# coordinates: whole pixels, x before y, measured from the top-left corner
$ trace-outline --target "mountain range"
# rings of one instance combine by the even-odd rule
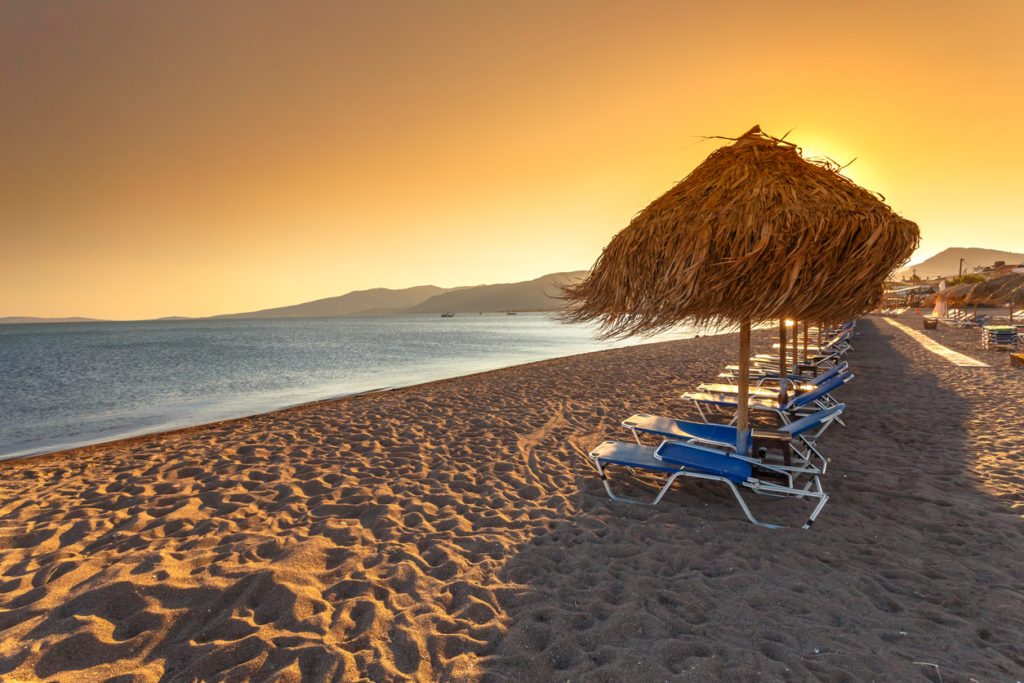
[[[954,247],[945,250],[917,264],[911,264],[898,271],[897,277],[909,276],[914,272],[921,277],[947,276],[960,274],[960,259],[964,260],[963,273],[971,273],[984,267],[993,265],[997,261],[1002,261],[1008,264],[1019,264],[1024,263],[1024,254],[990,249]]]
[[[26,316],[10,316],[6,317],[0,317],[0,324],[27,323],[57,323],[80,322],[100,322],[100,319],[79,317],[57,318],[49,318]]]
[[[333,317],[359,315],[377,315],[401,312],[405,309],[418,305],[438,295],[452,290],[428,285],[396,290],[381,288],[349,292],[343,295],[287,306],[240,313],[218,315],[213,318],[288,318],[311,317]]]
[[[586,270],[550,274],[528,281],[512,283],[446,288],[429,285],[396,290],[381,288],[355,291],[342,295],[288,306],[212,316],[212,319],[294,318],[394,315],[403,314],[475,313],[517,311],[544,311],[558,309],[559,286],[579,281],[587,274]],[[0,323],[82,322],[98,320],[87,318],[67,318],[55,319],[28,317],[0,318]],[[181,317],[167,317],[159,320],[188,320]]]
[[[349,292],[343,295],[286,306],[245,312],[210,316],[215,319],[266,318],[296,318],[414,314],[467,313],[553,310],[558,308],[559,285],[574,283],[584,278],[588,271],[573,271],[550,274],[524,282],[449,288],[427,285],[395,290],[379,288]],[[965,260],[963,272],[971,272],[999,261],[1016,264],[1024,263],[1024,254],[990,249],[953,247],[945,250],[921,262],[909,265],[899,271],[898,277],[909,276],[913,272],[922,277],[958,274],[961,259]],[[67,318],[53,319],[29,317],[0,317],[0,323],[61,322],[83,322],[96,320],[89,318]],[[173,317],[166,320],[181,320],[186,318]]]
[[[528,281],[514,283],[448,288],[421,286],[397,290],[379,288],[352,292],[339,296],[283,307],[216,316],[216,318],[288,318],[311,317],[362,316],[410,314],[467,313],[552,310],[558,307],[559,285],[576,282],[583,278],[587,270],[550,274]]]

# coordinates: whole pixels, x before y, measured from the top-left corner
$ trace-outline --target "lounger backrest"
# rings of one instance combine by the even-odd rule
[[[779,427],[778,431],[790,434],[792,437],[818,427],[824,423],[835,418],[845,410],[845,404],[840,404],[801,418],[790,423]]]
[[[797,396],[785,406],[786,410],[803,406],[832,391],[846,382],[853,378],[852,372],[847,372],[832,379],[809,392]]]
[[[850,333],[846,331],[838,333],[834,336],[823,345],[823,348],[828,348],[836,345],[841,343],[845,341],[850,337]]]
[[[849,366],[847,361],[843,361],[843,362],[830,368],[826,371],[813,378],[806,381],[805,384],[814,385],[819,385],[837,375],[847,370]]]
[[[727,479],[737,483],[742,483],[751,477],[752,471],[750,463],[740,459],[732,457],[722,451],[695,444],[666,440],[656,449],[655,456],[664,462],[698,472],[709,474]]]

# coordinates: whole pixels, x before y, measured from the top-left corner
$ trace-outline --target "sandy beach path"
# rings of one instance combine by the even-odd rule
[[[734,337],[709,337],[577,356],[0,465],[0,678],[7,680],[374,680],[614,681],[629,680],[1017,680],[1024,671],[1024,604],[1020,414],[1024,382],[1004,364],[985,369],[952,367],[888,324],[863,320],[849,358],[857,379],[842,389],[850,418],[821,441],[832,461],[824,483],[833,497],[812,530],[765,531],[748,523],[726,489],[693,482],[679,483],[656,509],[609,502],[585,454],[604,437],[628,438],[618,422],[635,411],[693,417],[677,396],[736,359]],[[800,519],[793,501],[757,500],[755,515]],[[967,348],[971,340],[950,335],[939,343]],[[768,348],[772,333],[755,332],[755,347]]]

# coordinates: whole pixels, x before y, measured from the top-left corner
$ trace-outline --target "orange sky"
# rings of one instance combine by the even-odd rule
[[[724,142],[699,140],[702,135],[738,135],[755,124],[843,163],[857,157],[847,174],[922,227],[921,258],[953,245],[1024,251],[1024,4],[1018,0],[958,2],[533,2],[185,2],[0,2],[0,315],[84,316],[126,320],[171,315],[197,316],[285,305],[371,287],[448,286],[515,281],[591,265],[611,236]]]

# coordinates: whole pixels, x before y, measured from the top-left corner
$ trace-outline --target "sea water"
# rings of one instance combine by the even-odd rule
[[[405,316],[298,319],[220,320],[21,324],[0,325],[0,459],[31,455],[264,412],[311,401],[431,381],[518,364],[652,340],[596,341],[592,327],[560,324],[541,312],[512,315]],[[693,331],[683,328],[654,340],[690,337]]]

